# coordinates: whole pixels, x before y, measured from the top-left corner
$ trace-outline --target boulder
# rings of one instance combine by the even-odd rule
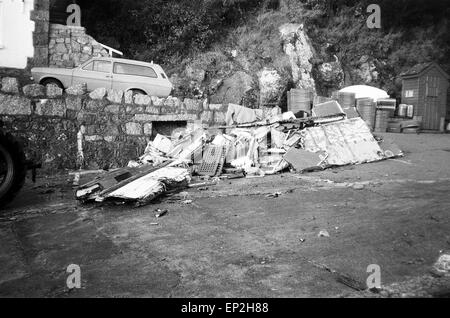
[[[280,75],[275,69],[269,68],[264,68],[259,74],[260,103],[260,105],[265,106],[271,106],[271,104],[278,103],[282,95],[285,88],[282,77]]]
[[[247,92],[252,91],[253,78],[245,72],[239,71],[228,78],[224,80],[222,85],[218,88],[217,92],[210,96],[210,103],[215,104],[226,104],[230,103],[237,104],[241,104]]]
[[[188,111],[199,111],[203,109],[202,103],[198,100],[194,99],[190,99],[186,98],[184,101],[185,106]]]
[[[151,105],[151,97],[147,95],[141,94],[136,94],[134,97],[134,103],[138,105],[145,105],[143,106]]]
[[[163,106],[165,102],[165,99],[164,98],[160,98],[156,96],[151,96],[151,100],[153,105],[156,106]]]
[[[128,122],[130,123],[126,123],[125,128],[126,134],[129,135],[141,135],[142,133],[142,128],[141,124],[133,122]]]
[[[64,101],[65,100],[57,99],[48,99],[46,100],[41,100],[40,102],[36,103],[36,109],[35,111],[37,115],[44,116],[53,116],[64,117],[66,113],[66,105]]]
[[[82,95],[86,93],[87,91],[87,84],[85,83],[81,83],[83,84],[78,84],[70,87],[66,89],[66,93],[70,95]]]
[[[23,87],[23,92],[25,96],[33,98],[37,97],[41,97],[46,95],[46,90],[44,86],[39,84],[28,84]]]
[[[439,273],[447,275],[450,275],[450,254],[445,254],[441,255],[434,265],[434,269]]]
[[[129,90],[124,93],[124,100],[126,104],[133,104],[133,92],[130,90]]]
[[[106,95],[107,92],[106,88],[101,87],[96,89],[89,94],[89,97],[92,99],[103,99]]]
[[[153,131],[152,128],[152,123],[145,123],[143,128],[144,130],[144,135],[151,136]]]
[[[292,79],[296,87],[301,88],[310,89],[315,92],[315,83],[312,74],[313,65],[312,64],[312,60],[315,54],[313,47],[309,38],[303,28],[303,24],[296,24],[288,23],[280,26],[279,28],[283,49],[286,55],[288,56],[292,71]]]
[[[50,98],[62,96],[63,92],[63,89],[59,88],[57,85],[53,84],[48,84],[46,87],[46,93],[47,97],[51,97]]]
[[[1,88],[2,92],[9,93],[19,94],[19,84],[17,78],[9,77],[4,77],[3,79],[2,77]]]
[[[5,115],[31,115],[32,111],[31,100],[28,99],[22,96],[14,95],[6,95],[0,94],[0,114]]]
[[[124,92],[119,90],[108,89],[107,92],[107,98],[110,102],[114,103],[119,104],[121,103],[124,95]]]

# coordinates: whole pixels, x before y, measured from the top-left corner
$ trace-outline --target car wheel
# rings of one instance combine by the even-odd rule
[[[64,89],[63,85],[62,84],[59,80],[53,79],[49,78],[51,79],[46,79],[41,82],[42,85],[44,86],[51,85],[55,85],[60,88],[63,89]]]
[[[139,94],[146,95],[148,94],[144,91],[139,89],[131,89],[132,95],[133,97]]]

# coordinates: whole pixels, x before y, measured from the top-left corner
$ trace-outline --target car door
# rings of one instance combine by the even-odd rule
[[[142,65],[138,65],[126,62],[114,62],[113,73],[113,81],[112,85],[113,89],[121,90],[126,91],[130,89],[134,89],[141,90],[150,95],[158,96],[160,93],[159,85],[161,84],[161,80],[159,79],[157,74],[153,68],[149,66]]]
[[[72,80],[72,85],[86,83],[88,91],[94,90],[98,88],[112,88],[112,62],[107,60],[94,60],[89,61],[77,68],[73,71]]]

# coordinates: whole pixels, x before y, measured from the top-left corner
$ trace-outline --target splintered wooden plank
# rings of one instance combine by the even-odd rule
[[[113,185],[109,187],[104,189],[99,195],[104,196],[138,179],[153,172],[165,167],[173,161],[171,160],[156,166],[152,166],[146,165],[139,167],[138,166],[139,170],[134,172],[136,173],[131,177],[119,182],[117,182]]]

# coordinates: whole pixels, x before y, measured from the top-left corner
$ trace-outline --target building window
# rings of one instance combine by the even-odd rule
[[[405,93],[405,98],[410,98],[414,97],[414,90],[406,90]]]
[[[439,78],[437,77],[428,77],[427,75],[426,82],[426,96],[429,97],[436,97],[438,96],[439,88]]]

